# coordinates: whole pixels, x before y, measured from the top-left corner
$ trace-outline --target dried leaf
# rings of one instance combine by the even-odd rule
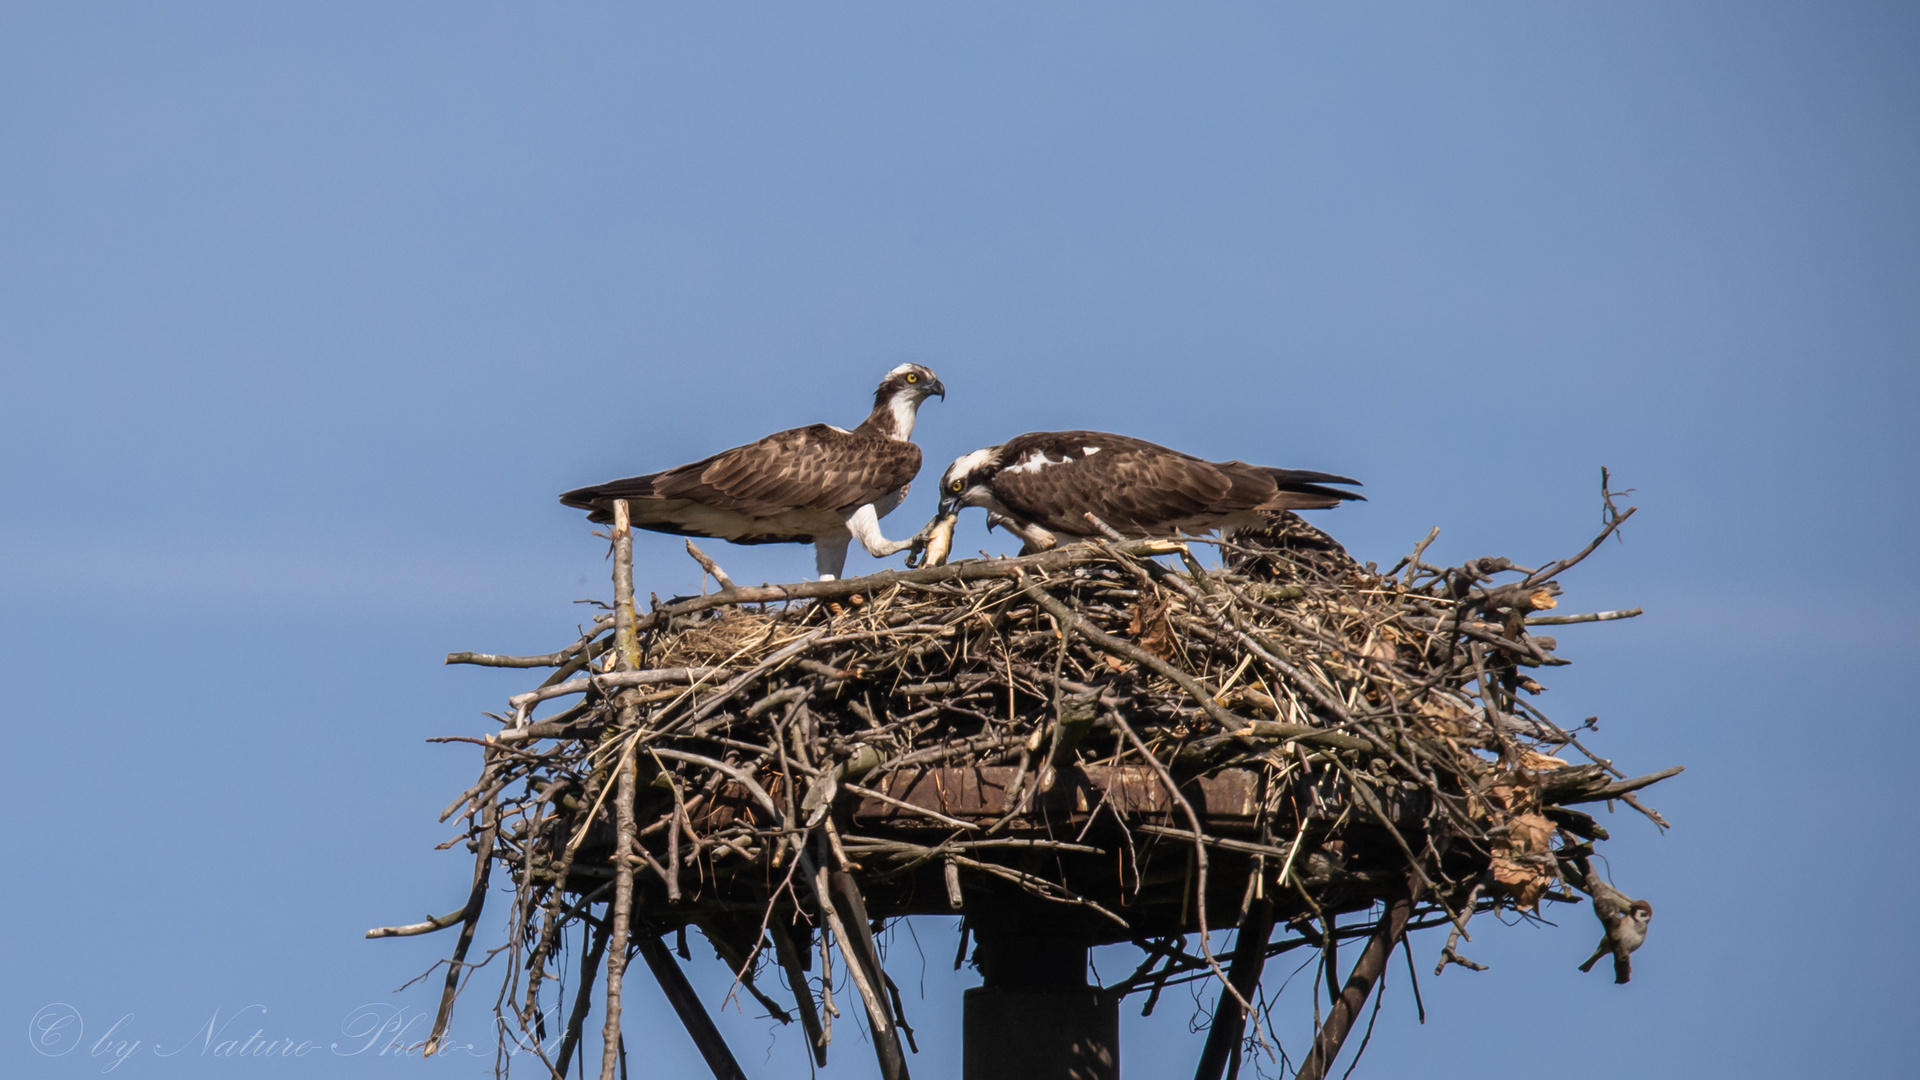
[[[1550,843],[1555,831],[1553,823],[1542,815],[1535,813],[1516,815],[1510,820],[1508,839],[1512,850],[1522,854],[1538,854],[1550,850]]]
[[[1473,713],[1449,697],[1438,695],[1424,697],[1418,704],[1418,713],[1439,733],[1457,738],[1472,735],[1478,725]]]
[[[1363,642],[1359,651],[1364,655],[1384,665],[1392,665],[1398,660],[1397,642],[1399,638],[1398,632],[1392,626],[1381,626],[1374,631],[1372,637]]]
[[[1540,897],[1557,881],[1557,877],[1522,860],[1506,854],[1495,854],[1491,860],[1490,869],[1498,890],[1512,898],[1517,908],[1524,911],[1537,907]]]
[[[1554,830],[1551,822],[1540,814],[1520,814],[1509,820],[1507,835],[1494,842],[1490,868],[1497,890],[1512,898],[1519,910],[1530,910],[1536,907],[1541,896],[1558,881],[1557,862],[1549,849]]]
[[[1522,768],[1537,772],[1546,772],[1568,767],[1569,763],[1559,758],[1546,755],[1530,749],[1522,749],[1518,762]]]
[[[1143,595],[1134,607],[1128,632],[1143,649],[1162,659],[1171,659],[1175,654],[1172,642],[1174,631],[1167,617],[1169,605],[1165,598],[1154,592],[1153,596]]]
[[[1530,785],[1515,783],[1511,779],[1487,785],[1486,794],[1496,810],[1506,816],[1523,814],[1539,807],[1538,791]]]

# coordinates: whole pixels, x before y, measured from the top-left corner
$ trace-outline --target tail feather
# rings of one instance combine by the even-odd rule
[[[611,500],[620,499],[638,499],[654,497],[654,482],[660,473],[620,479],[597,485],[572,490],[561,494],[560,501],[566,506],[589,510],[589,521],[602,524],[612,522]]]
[[[1365,497],[1357,493],[1326,486],[1326,484],[1345,484],[1358,486],[1360,482],[1350,478],[1316,471],[1266,468],[1266,472],[1272,477],[1278,489],[1276,494],[1265,506],[1271,509],[1313,509],[1333,507],[1344,501],[1365,501]]]
[[[1264,470],[1283,488],[1295,487],[1303,485],[1334,484],[1357,486],[1363,486],[1361,482],[1355,479],[1334,474],[1315,471],[1265,467]],[[1345,498],[1360,498],[1360,496],[1342,493]]]

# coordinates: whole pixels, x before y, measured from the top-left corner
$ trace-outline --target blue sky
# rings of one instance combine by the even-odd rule
[[[422,739],[475,732],[521,679],[438,664],[447,650],[548,651],[607,589],[603,545],[553,497],[566,488],[686,461],[790,425],[859,420],[878,375],[906,359],[934,366],[951,391],[921,415],[928,469],[887,530],[904,536],[931,514],[936,471],[955,455],[1032,428],[1124,430],[1201,454],[1360,476],[1371,501],[1317,517],[1362,558],[1389,563],[1438,524],[1437,556],[1542,560],[1574,550],[1598,525],[1598,468],[1636,489],[1641,515],[1566,583],[1570,608],[1646,607],[1636,622],[1567,629],[1546,705],[1561,718],[1602,717],[1598,741],[1631,772],[1689,765],[1650,797],[1677,825],[1663,837],[1633,815],[1610,818],[1615,877],[1660,911],[1631,986],[1575,973],[1597,933],[1584,910],[1549,928],[1487,926],[1473,953],[1493,969],[1423,981],[1429,1024],[1417,1025],[1402,976],[1357,1075],[1705,1075],[1904,1074],[1920,941],[1899,913],[1914,889],[1912,646],[1916,351],[1920,343],[1920,15],[1904,4],[688,6],[16,4],[0,9],[0,675],[8,697],[7,805],[22,828],[6,895],[0,1057],[9,1076],[93,1076],[137,1038],[115,1076],[340,1076],[419,1067],[346,1053],[342,1022],[359,1007],[430,1010],[432,991],[391,992],[449,947],[442,938],[362,943],[363,929],[457,907],[468,870],[432,819],[476,769],[471,753]],[[923,1039],[916,1076],[958,1077],[951,924],[915,926],[928,962],[896,961]],[[1127,1012],[1127,1074],[1181,1074],[1198,1052],[1184,1001]],[[230,1061],[179,1048],[209,1021],[343,1047],[314,1058]],[[657,997],[629,1013],[650,1076],[690,1075],[698,1060]],[[738,1013],[723,1019],[751,1076],[803,1076],[797,1040]],[[805,548],[714,549],[738,580],[790,580],[812,571]],[[36,1055],[21,1033],[52,1002],[78,1010],[89,1034],[63,1058]],[[639,587],[670,595],[697,585],[673,538],[641,539]],[[837,1045],[828,1076],[874,1075],[859,1043]],[[471,995],[459,1023],[482,1043],[486,994]],[[971,516],[956,547],[1006,550]],[[490,1058],[432,1066],[478,1077]]]

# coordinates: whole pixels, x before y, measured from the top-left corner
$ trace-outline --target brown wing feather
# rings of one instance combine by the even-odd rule
[[[1133,437],[1090,431],[1029,433],[1006,443],[995,457],[1005,465],[993,477],[992,489],[1006,509],[1050,531],[1073,536],[1091,535],[1095,531],[1083,516],[1089,512],[1128,535],[1165,534],[1176,527],[1208,528],[1212,522],[1251,510],[1272,511],[1330,507],[1362,496],[1322,485],[1330,483],[1358,484],[1349,478],[1326,473],[1272,468],[1233,461],[1214,463]]]
[[[1087,536],[1095,532],[1083,516],[1090,512],[1125,533],[1151,532],[1208,510],[1243,484],[1240,478],[1211,463],[1143,440],[1101,432],[1073,431],[1024,435],[1006,444],[1001,456],[1009,465],[992,479],[994,493],[1009,510],[1053,532]],[[1273,491],[1271,483],[1247,505],[1256,505]],[[1020,468],[1022,462],[1038,462],[1037,453],[1049,463]]]
[[[848,513],[907,484],[918,472],[922,456],[918,447],[909,442],[839,431],[825,424],[779,432],[702,460],[665,471],[571,491],[560,496],[566,505],[592,509],[591,520],[607,521],[606,503],[614,499],[681,499],[757,518],[797,509],[827,510]]]

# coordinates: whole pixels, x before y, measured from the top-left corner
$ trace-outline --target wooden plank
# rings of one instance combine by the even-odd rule
[[[1135,766],[1091,766],[1060,769],[1050,787],[1035,798],[1028,816],[1036,819],[1085,818],[1105,799],[1114,809],[1129,817],[1166,817],[1175,810],[1164,785],[1151,769]],[[900,770],[868,785],[896,800],[964,820],[993,820],[1006,813],[1009,789],[1018,771],[1011,765]],[[1252,820],[1258,808],[1258,776],[1250,770],[1224,770],[1183,784],[1182,791],[1206,819],[1229,823]],[[854,818],[859,824],[938,825],[912,811],[872,798],[862,798],[854,807]]]

